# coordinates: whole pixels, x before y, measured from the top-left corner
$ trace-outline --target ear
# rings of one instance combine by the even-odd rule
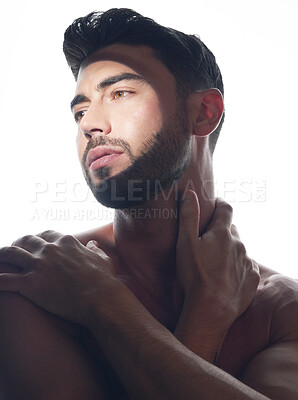
[[[208,136],[210,134],[217,128],[223,115],[224,110],[223,95],[218,89],[213,88],[209,89],[192,93],[189,97],[189,105],[191,113],[190,113],[192,120],[192,130],[194,135],[202,137]]]

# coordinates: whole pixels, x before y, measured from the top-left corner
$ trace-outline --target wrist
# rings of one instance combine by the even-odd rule
[[[218,308],[210,306],[210,302],[206,303],[201,302],[190,297],[185,298],[183,309],[178,321],[174,334],[177,339],[192,351],[207,361],[213,363],[216,355],[219,355],[220,350],[226,336],[228,330],[231,325],[224,312],[220,311]]]
[[[196,291],[186,293],[181,314],[179,320],[183,321],[186,325],[191,324],[195,324],[198,326],[204,327],[208,330],[220,333],[226,332],[233,323],[237,317],[237,312],[235,312],[232,299],[225,299],[221,296],[218,296],[214,293],[208,293],[196,290]]]
[[[90,330],[92,330],[93,326],[97,325],[102,322],[103,323],[107,320],[112,319],[115,314],[119,308],[119,303],[123,297],[122,293],[126,293],[129,290],[122,282],[115,278],[109,280],[102,283],[102,282],[95,288],[89,291],[84,302],[81,321],[81,324],[86,327]]]
[[[201,330],[199,331],[196,329],[191,331],[181,327],[177,327],[174,333],[174,335],[183,345],[203,359],[213,364],[214,360],[218,358],[219,354],[227,332],[221,332],[221,335],[217,332],[205,331]]]

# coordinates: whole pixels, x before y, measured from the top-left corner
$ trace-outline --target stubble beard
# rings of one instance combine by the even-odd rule
[[[97,201],[107,207],[118,209],[126,209],[143,204],[157,196],[160,191],[168,188],[175,182],[180,179],[189,162],[190,156],[190,135],[188,135],[187,116],[185,106],[181,105],[177,110],[171,121],[159,132],[142,145],[141,155],[137,158],[132,152],[129,143],[121,139],[110,139],[106,136],[102,136],[90,141],[87,146],[82,159],[82,168],[86,181]],[[86,163],[87,155],[90,149],[102,145],[106,145],[122,147],[131,161],[131,165],[123,171],[111,177],[111,168],[107,166],[101,168],[96,171],[96,176],[101,182],[97,184],[94,184],[89,173]]]

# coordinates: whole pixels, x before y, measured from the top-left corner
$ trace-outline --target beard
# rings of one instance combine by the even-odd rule
[[[82,168],[86,181],[97,201],[107,207],[118,209],[124,209],[143,204],[157,196],[162,190],[166,190],[179,179],[180,179],[190,160],[190,144],[191,140],[188,134],[187,117],[186,110],[184,105],[180,105],[177,109],[175,114],[171,120],[161,131],[156,133],[147,142],[143,143],[140,156],[136,157],[132,152],[129,143],[121,139],[110,139],[105,136],[100,136],[90,140],[85,150],[82,160]],[[100,183],[94,184],[89,173],[86,163],[87,157],[89,150],[102,145],[118,146],[122,147],[131,161],[131,165],[123,171],[111,177],[110,167],[106,166],[101,168],[96,171],[96,177],[100,179]]]

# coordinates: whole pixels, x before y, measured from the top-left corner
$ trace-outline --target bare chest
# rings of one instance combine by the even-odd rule
[[[271,315],[267,305],[265,307],[261,294],[258,294],[249,308],[242,316],[238,318],[230,328],[223,344],[218,361],[218,366],[222,369],[234,376],[238,377],[242,370],[253,357],[268,346],[270,338],[270,329]],[[133,277],[128,272],[125,267],[117,258],[117,253],[106,239],[110,233],[108,232],[93,232],[83,239],[84,241],[95,239],[112,258],[116,266],[116,270],[118,277],[135,295],[139,300],[150,312],[155,318],[170,330],[173,331],[177,323],[183,302],[182,295],[174,297],[169,294],[173,288],[171,284],[164,288],[164,294],[160,290],[156,290],[152,282],[151,290],[147,290]],[[85,343],[89,348],[88,339]],[[98,353],[101,357],[101,352]]]

